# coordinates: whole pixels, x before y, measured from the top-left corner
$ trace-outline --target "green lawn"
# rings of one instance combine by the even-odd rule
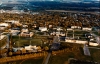
[[[77,36],[80,37],[85,37],[83,35],[90,32],[84,31],[78,30],[80,31],[76,30],[74,32],[74,36],[77,37]],[[69,36],[67,37],[72,37],[73,35],[73,31],[68,31],[67,35]]]
[[[14,47],[15,45],[15,47],[17,46],[21,47],[19,46],[31,45],[29,44],[34,45],[42,45],[43,43],[41,39],[26,39],[24,40],[19,40],[15,41]]]
[[[46,36],[42,36],[44,37],[40,36],[36,37],[37,36],[30,38],[28,38],[15,36],[13,38],[13,43],[14,41],[13,46],[15,47],[19,47],[17,46],[21,47],[20,46],[31,45],[29,44],[34,45],[44,46],[44,41],[48,41],[46,40]]]

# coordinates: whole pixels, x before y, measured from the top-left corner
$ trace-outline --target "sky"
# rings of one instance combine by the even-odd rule
[[[30,1],[71,1],[69,2],[74,1],[100,1],[100,0],[27,0]],[[20,1],[28,1],[26,0],[0,0],[0,2],[4,2],[13,1],[13,2]]]

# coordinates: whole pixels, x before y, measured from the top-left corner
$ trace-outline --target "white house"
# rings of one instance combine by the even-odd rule
[[[82,44],[87,44],[87,41],[78,40],[66,39],[65,38],[65,42],[73,43]],[[89,45],[94,46],[98,46],[99,44],[98,43],[90,42]]]
[[[35,34],[32,32],[28,32],[30,31],[26,28],[23,28],[21,31],[20,37],[21,36],[26,37],[31,37]]]
[[[73,30],[72,28],[67,28],[68,31]]]
[[[1,40],[7,36],[5,35],[0,34],[0,40]]]
[[[0,23],[0,26],[5,26],[6,27],[10,25],[7,23]]]
[[[48,31],[47,28],[48,27],[39,27],[39,29],[41,32],[46,31]]]
[[[7,23],[0,23],[0,30],[3,30],[9,26],[9,24]]]
[[[22,25],[22,27],[28,27],[28,25]]]
[[[79,26],[71,26],[72,29],[81,29],[81,27]]]
[[[24,28],[20,31],[23,32],[28,32],[30,31],[26,28]]]
[[[58,31],[64,30],[62,28],[58,27],[57,28]]]
[[[53,26],[54,25],[49,25],[49,28],[52,28]]]
[[[38,47],[30,45],[29,46],[25,46],[25,50],[28,50],[33,52],[37,52]]]
[[[83,27],[82,30],[87,31],[91,31],[92,29],[93,28]]]
[[[49,34],[52,35],[58,35],[65,36],[65,33],[61,32],[53,32]]]
[[[21,32],[20,36],[27,37],[31,37],[35,34],[32,32]]]

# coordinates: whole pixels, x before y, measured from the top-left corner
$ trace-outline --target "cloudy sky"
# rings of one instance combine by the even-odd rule
[[[27,0],[30,1],[100,1],[100,0]],[[0,2],[1,2],[14,1],[14,2],[17,1],[28,1],[26,0],[0,0]]]

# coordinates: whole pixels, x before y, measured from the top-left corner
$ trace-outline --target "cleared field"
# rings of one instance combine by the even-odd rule
[[[6,45],[7,41],[7,38],[3,38],[5,39],[0,40],[0,47],[4,47],[2,46]]]
[[[44,42],[47,42],[48,44],[47,37],[45,36],[41,36],[35,37],[37,36],[30,38],[28,38],[15,36],[13,38],[13,46],[16,47],[26,46],[31,45],[44,46]]]
[[[75,44],[71,44],[67,43],[69,44],[63,43],[64,47],[71,48],[75,48],[75,47],[79,48],[79,50],[75,49],[71,51],[70,52],[71,49],[68,50],[70,51],[67,51],[63,53],[64,52],[56,54],[51,56],[48,64],[68,64],[68,59],[70,58],[74,58],[85,61],[85,60],[97,62],[100,62],[100,55],[99,57],[100,52],[99,49],[91,49],[93,48],[89,49],[91,54],[91,56],[85,56],[83,52],[83,45]],[[77,52],[76,53],[76,51],[77,51]]]
[[[4,63],[1,64],[42,64],[43,60],[43,57],[39,58],[34,58],[22,60],[10,62]]]

